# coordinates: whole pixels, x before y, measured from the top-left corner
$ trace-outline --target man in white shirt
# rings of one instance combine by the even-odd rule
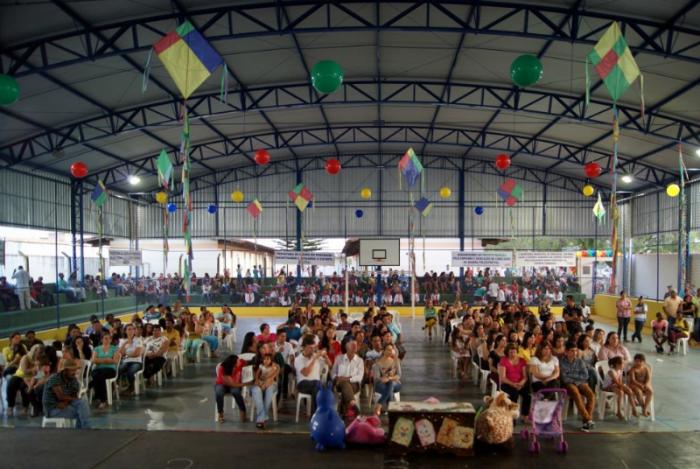
[[[294,371],[291,365],[294,357],[294,350],[292,345],[287,340],[287,334],[285,330],[277,330],[276,339],[274,343],[274,347],[275,353],[279,353],[283,359],[284,363],[284,368],[282,371],[282,378],[279,382],[278,395],[286,399],[288,392],[288,375]]]
[[[151,384],[153,384],[152,379],[163,367],[166,362],[166,354],[169,348],[170,342],[162,333],[161,327],[158,323],[153,326],[153,336],[147,338],[145,342],[146,352],[144,374],[144,378]]]
[[[320,351],[316,350],[314,336],[304,336],[302,343],[302,352],[296,358],[294,362],[297,382],[296,387],[298,392],[312,395],[312,416],[316,408],[316,396],[320,386],[321,369],[324,364],[330,367],[330,361],[327,356],[326,351]]]
[[[32,298],[31,300],[29,285],[29,275],[23,268],[23,266],[19,266],[13,273],[12,278],[15,282],[15,292],[19,299],[20,310],[30,309]]]
[[[488,296],[495,301],[498,295],[499,288],[498,284],[494,281],[493,280],[489,283],[488,288]]]
[[[354,396],[359,392],[364,374],[364,362],[356,353],[358,348],[357,343],[353,340],[349,340],[345,346],[346,353],[337,357],[331,372],[331,376],[333,380],[335,389],[341,394],[340,413],[345,415],[351,419],[359,415],[359,410]]]

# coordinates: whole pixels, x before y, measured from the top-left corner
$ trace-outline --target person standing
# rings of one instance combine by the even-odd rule
[[[645,322],[647,318],[648,306],[644,302],[643,296],[640,296],[636,305],[634,309],[634,313],[635,331],[631,339],[633,343],[636,337],[639,341],[639,343],[642,343],[642,332]]]
[[[668,321],[669,326],[673,327],[678,310],[681,305],[683,301],[672,288],[670,285],[668,288],[669,290],[664,298],[663,311]]]
[[[624,290],[620,292],[620,297],[616,303],[618,327],[617,332],[618,336],[623,337],[624,343],[628,342],[627,338],[627,334],[628,326],[630,321],[631,313],[631,303]]]
[[[13,273],[12,278],[15,282],[15,292],[19,299],[20,310],[30,309],[32,299],[30,294],[29,283],[29,274],[24,270],[23,266],[19,266]]]

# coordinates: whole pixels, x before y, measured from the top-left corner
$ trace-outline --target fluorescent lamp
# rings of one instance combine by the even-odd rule
[[[633,182],[634,178],[633,176],[629,174],[626,174],[621,176],[621,181],[626,184],[629,184]]]
[[[132,185],[136,185],[140,183],[141,181],[140,177],[136,175],[130,175],[128,178],[128,182]]]

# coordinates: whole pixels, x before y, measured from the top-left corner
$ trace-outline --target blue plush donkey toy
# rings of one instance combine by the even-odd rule
[[[345,426],[336,409],[336,404],[331,382],[329,381],[325,388],[319,384],[319,388],[316,399],[317,409],[311,419],[310,425],[311,431],[311,438],[316,444],[316,451],[322,451],[328,448],[335,448],[344,449]]]

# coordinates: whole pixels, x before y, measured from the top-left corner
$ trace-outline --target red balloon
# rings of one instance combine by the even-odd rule
[[[341,169],[341,164],[339,160],[335,159],[330,159],[326,161],[325,165],[325,169],[327,173],[331,175],[335,175],[339,173]]]
[[[268,151],[264,149],[261,149],[256,151],[255,156],[255,162],[259,165],[265,165],[269,163],[270,159],[270,155]]]
[[[505,154],[499,154],[496,158],[495,163],[496,166],[499,170],[503,171],[507,169],[510,165],[511,164],[511,160],[509,156]]]
[[[86,177],[88,173],[88,167],[82,162],[79,161],[74,163],[70,166],[70,171],[72,176],[77,179],[82,179]]]
[[[600,165],[598,163],[594,162],[589,162],[591,163],[587,163],[584,167],[584,170],[587,177],[592,179],[597,177],[600,176],[602,169]]]

